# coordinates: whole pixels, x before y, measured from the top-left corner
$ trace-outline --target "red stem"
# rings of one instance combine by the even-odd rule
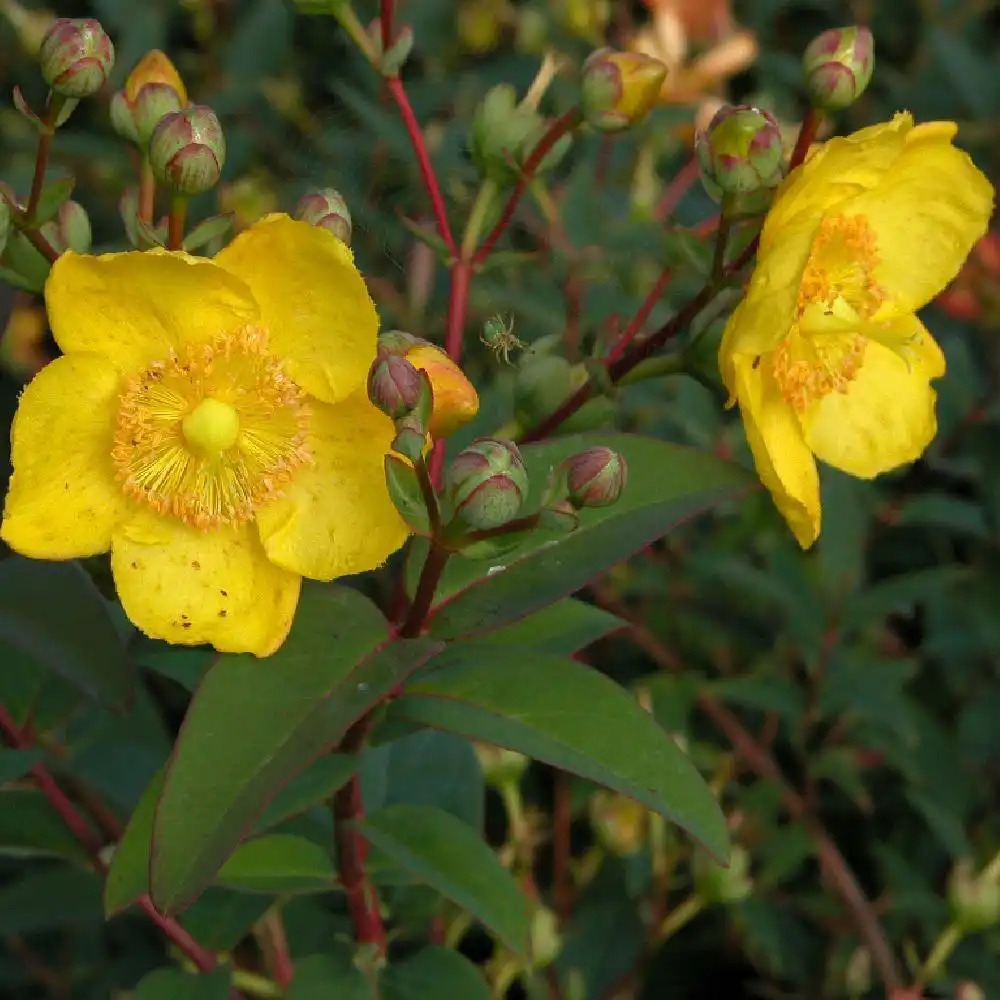
[[[381,0],[380,11],[381,36],[383,52],[387,52],[393,41],[393,33],[394,9],[395,5],[394,0]]]
[[[46,168],[54,137],[54,131],[48,130],[40,133],[37,149],[34,171],[29,199],[25,212],[30,224],[35,225],[35,216],[43,191]]]
[[[565,772],[556,770],[554,777],[553,829],[553,898],[554,910],[561,921],[566,921],[572,913],[572,887],[570,879],[571,836],[572,814],[572,791],[569,775]]]
[[[814,108],[810,108],[805,115],[792,153],[789,159],[788,170],[789,172],[799,166],[804,162],[810,148],[815,139],[822,120],[822,114]]]
[[[398,108],[415,153],[423,182],[429,196],[439,232],[452,255],[456,255],[456,245],[447,218],[447,214],[434,169],[429,156],[422,130],[416,118],[402,82],[399,77],[388,77],[385,82]]]
[[[152,225],[155,208],[156,192],[156,180],[147,156],[142,155],[139,170],[139,177],[137,215],[143,222]]]
[[[107,867],[100,853],[104,845],[100,836],[60,787],[43,763],[37,763],[29,771],[32,780],[59,815],[76,840],[86,851],[94,868],[102,874],[106,874]],[[217,963],[214,955],[200,944],[176,921],[159,913],[147,894],[138,900],[140,907],[172,943],[202,972],[213,970]],[[32,742],[3,705],[0,705],[0,730],[9,746],[18,750],[32,747]],[[240,994],[233,990],[231,997],[235,1000],[242,1000]]]
[[[664,269],[651,290],[628,326],[618,339],[609,353],[607,360],[609,364],[617,360],[624,352],[638,334],[665,290],[671,274],[670,269]]]
[[[423,628],[431,608],[436,589],[450,554],[448,550],[438,544],[432,542],[417,585],[417,590],[405,621],[399,632],[401,637],[411,638],[419,635]]]
[[[482,264],[489,255],[498,239],[506,229],[523,195],[534,176],[535,172],[547,155],[561,138],[575,129],[580,121],[579,111],[575,107],[554,120],[526,161],[519,178],[505,205],[497,222],[474,254],[472,261],[474,267]]]
[[[451,269],[451,282],[445,343],[445,349],[451,359],[458,364],[461,358],[463,337],[472,272],[472,263],[468,260],[460,258],[453,262]]]
[[[358,944],[375,944],[380,954],[384,954],[386,949],[386,935],[379,908],[379,901],[375,889],[369,882],[364,869],[367,852],[367,842],[355,824],[364,817],[360,780],[357,774],[334,795],[332,806],[334,820],[338,870],[346,895],[349,913],[354,927],[355,939]],[[362,717],[349,731],[340,747],[342,753],[357,753],[365,742],[373,716]]]
[[[687,191],[698,180],[700,173],[700,166],[696,157],[692,157],[674,176],[665,188],[661,197],[653,212],[653,217],[658,221],[665,221],[671,217]]]
[[[168,226],[167,249],[172,250],[181,250],[183,246],[184,234],[187,206],[187,199],[176,195],[172,202],[168,218]]]

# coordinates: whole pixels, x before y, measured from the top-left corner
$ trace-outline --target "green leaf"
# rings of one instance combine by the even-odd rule
[[[34,749],[17,750],[0,748],[0,785],[23,777],[37,763],[45,756],[40,750]]]
[[[395,455],[389,453],[385,458],[385,475],[390,496],[397,510],[406,522],[416,533],[424,535],[430,534],[430,520],[417,475],[412,465]]]
[[[724,817],[705,781],[669,735],[617,684],[581,662],[484,642],[454,644],[436,657],[405,689],[389,710],[411,720],[514,749],[627,795],[682,826],[719,858],[725,855],[729,846]]]
[[[429,629],[431,635],[448,638],[483,634],[532,613],[577,590],[595,576],[639,550],[683,520],[747,491],[756,480],[744,469],[693,449],[632,435],[601,434],[568,437],[525,447],[522,452],[531,482],[528,510],[536,508],[551,469],[561,460],[597,443],[621,451],[629,466],[629,483],[621,499],[610,507],[580,511],[580,527],[569,535],[555,530],[538,530],[525,542],[494,565],[453,557],[446,569]]]
[[[193,699],[173,753],[155,817],[151,869],[151,894],[162,912],[174,911],[194,898],[206,886],[266,806],[292,778],[340,740],[349,727],[439,647],[430,639],[398,641],[386,645],[387,625],[379,611],[359,593],[346,587],[315,586],[305,588],[291,634],[279,651],[264,661],[250,655],[222,657],[206,676]]]
[[[381,1000],[427,1000],[430,996],[436,1000],[490,1000],[490,993],[484,978],[471,963],[458,952],[439,947],[429,947],[399,963],[391,965],[384,971],[379,983]]]
[[[344,785],[357,770],[357,760],[351,756],[340,754],[331,754],[317,760],[279,792],[264,811],[257,823],[257,830],[261,831],[276,826],[282,822],[330,799],[334,792]]]
[[[273,897],[233,891],[219,887],[210,887],[183,915],[179,921],[189,933],[205,947],[214,951],[231,951],[246,938],[251,929],[274,903]]]
[[[555,654],[571,655],[610,633],[626,628],[628,623],[603,609],[572,598],[566,598],[527,617],[491,633],[488,640],[493,644],[499,643],[529,646],[539,651]]]
[[[232,857],[219,870],[217,882],[228,889],[237,889],[243,892],[264,892],[279,895],[309,892],[326,892],[337,883],[337,872],[328,852],[311,840],[288,833],[273,833],[239,845]]]
[[[50,182],[44,187],[32,221],[35,227],[39,226],[53,218],[60,208],[69,198],[75,186],[75,179],[70,176]]]
[[[114,852],[104,885],[104,911],[106,917],[110,917],[129,906],[149,891],[149,868],[150,848],[156,804],[163,786],[164,775],[162,771],[156,774],[143,793]]]
[[[212,1000],[227,1000],[230,994],[231,969],[220,967],[208,973],[192,974],[169,968],[157,969],[147,975],[140,981],[132,995],[133,1000]]]
[[[382,852],[417,878],[469,912],[494,932],[515,952],[525,956],[528,949],[530,924],[527,901],[490,847],[465,823],[434,807],[411,804],[396,804],[382,809],[357,824],[366,838]]]
[[[24,652],[41,665],[63,676],[106,707],[120,710],[127,705],[132,696],[132,677],[123,645],[103,599],[85,571],[77,563],[36,561],[13,555],[0,562],[0,651],[5,647]]]
[[[351,951],[345,944],[334,942],[329,953],[310,956],[296,961],[294,978],[287,992],[287,1000],[373,1000],[373,991],[360,970],[354,966]]]
[[[18,857],[37,855],[52,855],[64,857],[85,864],[88,860],[87,855],[65,825],[59,815],[42,793],[32,788],[12,788],[0,793],[0,855]]]
[[[224,236],[230,231],[233,225],[234,213],[228,212],[205,219],[193,228],[184,239],[182,246],[185,251],[191,252],[200,248],[215,238]]]

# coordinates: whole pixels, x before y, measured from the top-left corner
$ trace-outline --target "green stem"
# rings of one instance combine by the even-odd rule
[[[699,896],[691,896],[672,910],[660,925],[658,933],[658,942],[662,942],[671,937],[700,913],[705,907],[705,903]]]
[[[428,515],[429,525],[432,537],[437,538],[440,533],[441,525],[440,509],[437,497],[424,456],[420,456],[414,464],[414,466],[421,492]]]
[[[488,178],[481,185],[471,208],[461,246],[461,257],[466,260],[471,259],[474,253],[480,237],[486,226],[489,214],[498,193],[497,184]]]
[[[918,995],[922,995],[924,985],[934,979],[943,968],[951,954],[964,937],[964,932],[955,924],[949,924],[940,934],[919,971],[913,985],[913,989]]]
[[[284,992],[278,984],[263,976],[244,970],[234,970],[232,976],[233,985],[248,995],[261,998],[265,1000],[277,1000],[283,996]]]
[[[180,195],[175,195],[172,200],[168,220],[168,227],[167,250],[182,250],[183,244],[188,199]]]
[[[650,358],[639,364],[619,380],[617,385],[624,386],[648,379],[684,373],[686,369],[683,352],[676,352]]]
[[[368,34],[350,3],[341,3],[336,5],[333,11],[333,15],[372,66],[378,68],[379,56]]]

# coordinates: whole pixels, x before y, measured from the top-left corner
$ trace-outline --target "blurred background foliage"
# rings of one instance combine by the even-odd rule
[[[939,437],[921,462],[869,484],[824,469],[824,533],[815,551],[803,555],[763,492],[714,519],[699,519],[595,583],[580,596],[623,620],[579,655],[633,689],[683,742],[720,794],[750,865],[747,878],[699,875],[688,845],[629,804],[536,765],[502,791],[461,738],[425,732],[369,754],[364,785],[374,801],[436,803],[510,849],[524,881],[559,915],[558,927],[536,927],[538,955],[555,960],[550,971],[512,983],[509,995],[571,1000],[883,997],[886,960],[908,984],[951,919],[946,883],[962,858],[981,868],[1000,846],[1000,384],[1000,251],[987,237],[952,290],[924,316],[949,358],[939,389]],[[523,93],[550,47],[575,66],[601,42],[657,50],[673,69],[660,107],[636,130],[616,140],[583,134],[556,171],[535,186],[501,252],[473,284],[466,361],[485,402],[467,436],[528,423],[569,370],[559,362],[539,380],[540,348],[505,366],[475,334],[495,314],[511,318],[521,339],[575,362],[603,348],[629,320],[668,264],[674,272],[649,324],[662,323],[693,289],[706,251],[695,231],[715,211],[689,168],[692,123],[721,97],[764,105],[793,129],[803,112],[799,56],[814,34],[836,24],[867,21],[877,38],[877,71],[868,92],[829,127],[844,132],[909,108],[918,119],[957,119],[960,142],[995,182],[1000,121],[1000,5],[982,0],[706,0],[645,5],[617,0],[408,0],[398,12],[417,40],[403,74],[456,222],[468,215],[478,182],[468,151],[471,115],[490,86],[509,81]],[[195,203],[195,217],[233,210],[239,228],[319,185],[339,188],[354,214],[354,247],[386,327],[442,341],[448,276],[431,241],[413,235],[434,228],[406,135],[377,78],[333,19],[299,16],[287,0],[61,0],[54,14],[99,17],[117,44],[114,88],[147,49],[167,50],[195,98],[220,114],[230,149],[221,186]],[[226,997],[226,979],[156,981],[166,953],[154,929],[131,911],[104,922],[100,879],[83,868],[71,837],[6,756],[0,759],[0,992],[0,996],[86,998],[171,996]],[[116,824],[126,820],[168,753],[191,689],[211,655],[135,647],[142,671],[132,712],[117,716],[83,700],[67,683],[3,653],[0,702],[30,708],[33,727],[49,760],[78,797],[98,793]],[[279,901],[292,958],[302,962],[290,997],[354,996],[331,944],[350,929],[337,896],[246,893],[218,886],[183,916],[184,925],[208,948],[234,951],[245,969],[266,968],[272,907]],[[614,407],[617,426],[748,461],[741,425],[722,405],[711,349],[686,360],[701,376],[670,375],[621,390]],[[106,99],[85,102],[55,140],[55,169],[73,174],[99,250],[123,248],[117,199],[135,175],[128,148],[109,130]],[[37,297],[2,288],[2,420],[9,422],[20,386],[54,351]],[[925,995],[1000,998],[999,890],[979,894],[987,929],[963,937]],[[44,96],[31,53],[45,20],[43,6],[0,0],[0,92],[19,84],[35,104]],[[0,111],[0,174],[20,191],[30,184],[36,135],[6,100]],[[431,894],[410,888],[388,895],[402,957],[447,917]],[[449,942],[503,984],[503,958],[483,933],[451,923]],[[275,828],[327,843],[329,818],[305,796]],[[541,107],[551,115],[567,107],[570,79],[558,77]],[[874,954],[864,919],[880,923],[891,958]],[[441,997],[428,959],[427,992],[391,991],[398,998]],[[831,843],[854,872],[863,900],[830,858]],[[713,319],[700,342],[710,344],[722,320]]]

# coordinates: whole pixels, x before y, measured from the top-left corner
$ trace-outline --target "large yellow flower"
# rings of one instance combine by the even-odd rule
[[[58,560],[109,552],[119,597],[130,620],[150,635],[176,643],[210,643],[220,650],[268,655],[281,644],[290,628],[303,576],[323,580],[375,568],[404,542],[407,532],[387,493],[382,463],[393,436],[393,425],[367,401],[364,381],[376,351],[377,315],[349,249],[329,232],[273,214],[244,232],[212,261],[165,251],[119,253],[96,257],[66,253],[54,265],[45,290],[51,328],[64,355],[41,370],[22,395],[12,430],[13,471],[0,534],[13,549],[32,557]]]
[[[892,120],[825,143],[781,185],[762,231],[757,265],[744,298],[727,325],[720,350],[720,370],[733,401],[738,401],[758,473],[802,546],[809,547],[819,535],[821,515],[816,458],[858,477],[869,478],[919,457],[936,433],[935,394],[929,382],[945,373],[944,355],[915,313],[946,286],[986,228],[993,204],[993,189],[967,155],[950,144],[957,127],[947,121],[918,125],[904,112]]]

